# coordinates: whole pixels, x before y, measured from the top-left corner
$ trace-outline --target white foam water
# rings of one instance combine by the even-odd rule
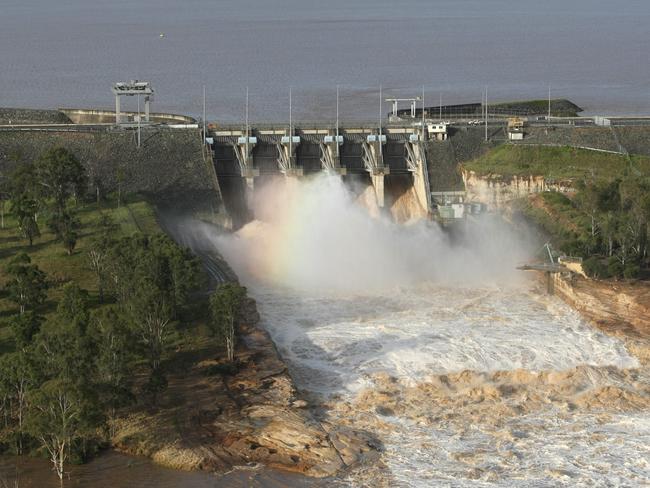
[[[355,392],[367,384],[367,380],[373,373],[384,372],[410,383],[421,381],[432,375],[468,370],[484,372],[521,369],[534,370],[567,369],[580,365],[634,367],[638,363],[626,351],[623,343],[601,333],[584,323],[574,311],[556,299],[541,297],[520,289],[446,287],[430,284],[381,295],[346,295],[316,296],[284,289],[280,292],[266,288],[254,288],[265,327],[270,331],[284,358],[292,363],[299,388],[321,393]]]
[[[306,180],[288,180],[260,191],[255,214],[266,221],[249,225],[234,236],[215,236],[198,227],[196,233],[213,241],[257,299],[262,321],[288,365],[297,386],[322,405],[325,419],[370,432],[384,445],[381,467],[354,470],[346,482],[353,486],[459,486],[638,485],[640,480],[650,478],[647,462],[650,384],[648,372],[628,352],[624,343],[589,326],[566,304],[540,293],[517,267],[518,260],[529,258],[533,248],[497,217],[487,217],[448,232],[431,222],[400,226],[361,207],[339,178],[323,176]]]
[[[336,399],[328,404],[352,402],[359,391],[373,388],[373,378],[382,372],[407,385],[415,385],[435,375],[465,371],[486,372],[523,370],[536,371],[563,371],[584,365],[625,369],[638,367],[638,361],[627,353],[624,343],[600,332],[584,322],[577,313],[556,298],[539,295],[524,288],[459,288],[429,284],[378,295],[312,295],[286,289],[270,288],[253,284],[252,290],[258,301],[263,324],[270,332],[300,389]],[[377,416],[377,432],[385,448],[383,459],[390,472],[381,476],[387,486],[421,487],[428,486],[637,486],[650,477],[650,414],[643,412],[604,415],[558,408],[549,400],[549,408],[483,425],[468,418],[466,422],[425,422],[397,415]],[[375,482],[367,472],[360,479],[351,474],[347,481],[352,486]],[[359,425],[368,426],[367,412],[359,415]]]

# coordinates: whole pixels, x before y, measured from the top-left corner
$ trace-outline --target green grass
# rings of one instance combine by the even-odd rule
[[[54,312],[58,301],[62,293],[62,287],[66,282],[73,281],[91,293],[93,307],[98,307],[97,294],[97,283],[94,275],[88,266],[87,255],[92,238],[98,231],[98,225],[102,214],[109,215],[119,226],[119,235],[126,236],[141,232],[151,234],[162,232],[157,222],[154,210],[150,204],[136,196],[131,196],[118,208],[114,201],[99,204],[94,203],[82,204],[77,207],[78,215],[82,225],[76,247],[72,255],[68,255],[62,244],[55,240],[55,236],[50,233],[44,223],[40,223],[42,235],[36,239],[30,248],[26,240],[22,238],[12,215],[5,215],[4,228],[0,228],[0,289],[4,289],[7,278],[4,270],[10,259],[20,252],[26,252],[35,264],[45,272],[50,282],[50,288],[43,313],[46,317]],[[13,350],[13,343],[9,328],[3,323],[6,318],[18,311],[16,305],[9,301],[4,292],[0,292],[0,353]],[[4,208],[10,208],[7,203]]]
[[[565,195],[555,192],[545,192],[536,196],[536,201],[532,198],[522,198],[513,202],[513,208],[522,213],[528,221],[534,223],[547,239],[548,237],[554,246],[559,249],[569,242],[578,238],[578,236],[586,233],[588,224],[584,216]]]
[[[565,147],[502,145],[491,150],[478,158],[463,164],[464,168],[480,175],[500,175],[505,177],[520,176],[543,176],[550,180],[566,179],[571,180],[578,180],[586,178],[609,179],[623,176],[630,168],[630,162],[626,156],[622,155]],[[646,175],[650,175],[650,158],[645,156],[631,156],[634,171]]]

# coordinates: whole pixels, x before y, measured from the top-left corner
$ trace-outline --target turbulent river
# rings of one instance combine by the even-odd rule
[[[270,332],[297,385],[323,420],[346,424],[375,436],[382,450],[380,463],[350,471],[338,482],[343,486],[599,486],[641,485],[650,478],[650,384],[648,372],[628,351],[623,341],[596,330],[560,300],[546,295],[533,279],[515,267],[535,249],[496,217],[473,222],[455,239],[432,224],[401,225],[370,216],[337,179],[323,178],[261,193],[263,205],[257,204],[257,213],[265,219],[241,229],[234,237],[215,238],[218,246],[257,299],[263,326]]]
[[[392,486],[463,486],[467,485],[534,486],[553,484],[620,486],[640,484],[649,477],[650,414],[621,412],[647,401],[621,392],[634,389],[635,382],[646,381],[635,369],[637,362],[620,342],[594,330],[564,304],[523,287],[511,288],[490,287],[452,288],[431,284],[395,290],[389,294],[316,296],[285,289],[254,288],[264,322],[288,362],[297,385],[324,406],[324,417],[375,433],[383,445],[382,468],[352,472],[345,482]]]
[[[165,470],[147,461],[111,454],[74,469],[71,486],[214,487],[248,486],[271,487],[333,486],[374,487],[486,486],[521,487],[558,486],[642,486],[650,477],[650,372],[624,339],[613,337],[594,328],[560,300],[546,295],[533,277],[515,268],[537,248],[498,218],[486,216],[451,234],[428,222],[397,224],[360,204],[359,191],[350,191],[338,178],[322,177],[307,181],[281,181],[280,186],[257,190],[256,220],[234,234],[223,235],[199,224],[188,233],[210,241],[227,259],[257,301],[263,327],[269,331],[302,396],[309,401],[318,419],[366,432],[380,449],[380,459],[349,470],[335,480],[314,480],[264,469],[236,470],[225,477]],[[55,486],[47,461],[26,460],[16,468],[14,459],[0,459],[0,475],[18,471],[35,486]]]

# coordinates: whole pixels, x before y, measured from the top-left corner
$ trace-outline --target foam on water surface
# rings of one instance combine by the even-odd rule
[[[291,363],[299,387],[322,393],[337,393],[356,390],[366,385],[369,376],[380,371],[406,382],[424,381],[429,376],[466,370],[485,371],[524,369],[532,370],[567,369],[580,365],[634,367],[638,362],[626,352],[623,343],[596,330],[584,323],[574,311],[554,298],[540,297],[521,289],[493,288],[446,288],[435,284],[415,288],[401,289],[390,294],[369,296],[311,296],[304,293],[255,288],[264,326],[270,331],[283,356]]]
[[[321,177],[285,182],[259,192],[255,214],[266,222],[254,222],[233,236],[209,236],[256,298],[262,321],[289,367],[296,385],[320,406],[327,421],[372,433],[383,445],[382,465],[357,469],[346,482],[352,486],[483,486],[493,482],[500,486],[597,485],[637,485],[650,474],[646,459],[650,414],[650,381],[647,368],[640,368],[621,340],[605,334],[585,323],[574,310],[555,298],[541,294],[516,266],[535,250],[499,218],[488,216],[449,233],[431,222],[400,226],[361,207],[339,178]]]

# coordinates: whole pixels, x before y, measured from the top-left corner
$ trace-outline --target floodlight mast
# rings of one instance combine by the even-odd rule
[[[245,151],[246,158],[248,158],[249,152],[249,133],[250,135],[249,128],[249,88],[247,85],[246,89],[246,93],[245,116],[245,123],[246,129],[245,147],[246,153]]]
[[[487,129],[488,113],[487,90],[487,85],[485,88],[485,142],[487,142],[488,138]]]
[[[547,124],[550,125],[551,125],[551,85],[548,85],[548,111]]]
[[[425,88],[423,84],[422,89],[422,124],[421,128],[422,132],[422,141],[424,141],[425,127]]]
[[[338,84],[337,83],[336,90],[336,145],[335,143],[337,153],[337,157],[340,156],[339,139],[339,92],[340,88]]]
[[[140,113],[140,96],[138,93],[137,98],[138,115],[137,118],[137,147],[140,148],[141,144],[141,134]]]
[[[206,88],[204,84],[203,86],[203,113],[202,111],[203,117],[203,122],[202,127],[203,125],[203,142],[205,145],[206,141]]]
[[[380,83],[379,90],[379,138],[378,136],[379,144],[379,152],[383,157],[383,150],[381,141],[382,131],[382,86]]]
[[[292,87],[289,87],[289,158],[291,158],[292,154],[292,142],[293,138],[292,117]]]

